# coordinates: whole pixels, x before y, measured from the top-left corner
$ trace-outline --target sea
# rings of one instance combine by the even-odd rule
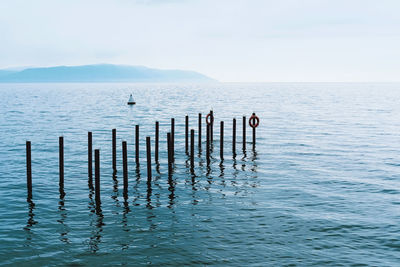
[[[1,83],[0,92],[0,266],[250,266],[400,266],[400,83],[215,83],[193,84],[104,83]],[[97,209],[94,192],[88,183],[88,131],[93,132],[93,149],[100,149],[100,174],[101,206]],[[189,129],[195,129],[194,168],[190,168],[190,158],[185,149],[185,116],[189,116]],[[31,141],[33,198],[27,202],[26,141]],[[171,117],[175,120],[173,172],[168,176],[167,132],[171,132]],[[212,110],[214,115],[213,140],[210,146],[210,164],[206,159],[206,116]],[[59,136],[64,136],[64,196],[59,191]],[[127,142],[128,166],[128,193],[123,195],[122,140]],[[146,136],[151,138],[151,183],[147,184]],[[112,128],[117,131],[117,172],[112,168]],[[259,118],[254,149],[251,128],[248,121],[253,112]],[[159,162],[154,162],[155,122],[159,121]],[[139,125],[139,165],[135,159],[135,125]],[[220,156],[220,121],[224,121],[223,142],[223,160]],[[198,122],[201,113],[202,130],[201,149],[198,144]],[[233,118],[237,121],[235,154],[233,150]],[[246,117],[246,147],[243,151],[243,116]],[[130,94],[135,98],[136,105],[126,105]]]

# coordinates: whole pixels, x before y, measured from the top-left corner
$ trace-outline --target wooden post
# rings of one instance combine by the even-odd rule
[[[146,138],[146,144],[147,162],[147,183],[149,187],[151,184],[152,177],[151,160],[151,141],[149,136],[147,137]]]
[[[117,169],[116,158],[116,129],[112,129],[112,162],[113,170],[115,173]]]
[[[31,159],[31,143],[30,141],[26,141],[26,162],[27,180],[27,201],[30,202],[32,198],[32,178]]]
[[[253,136],[253,140],[252,144],[253,146],[253,150],[255,150],[256,142],[256,121],[257,119],[257,124],[259,123],[258,118],[255,113],[252,113],[252,114],[251,118],[250,116],[251,124],[249,120],[250,127],[251,125],[253,129],[252,128]]]
[[[135,151],[136,161],[136,165],[139,165],[139,125],[136,125],[135,128]]]
[[[167,142],[168,158],[168,174],[171,175],[172,173],[172,161],[171,156],[172,158],[171,153],[171,133],[167,133]]]
[[[93,158],[92,151],[92,132],[88,132],[88,168],[89,186],[91,188],[93,188],[93,173],[92,166],[93,166],[92,162]]]
[[[188,142],[189,126],[189,117],[187,114],[185,117],[185,152],[188,153]]]
[[[99,208],[101,203],[100,198],[100,153],[99,149],[95,149],[95,200],[97,208]]]
[[[247,117],[243,116],[243,131],[242,135],[243,139],[243,151],[247,150],[246,149],[246,118]]]
[[[128,169],[127,152],[127,143],[128,142],[124,141],[122,143],[122,149],[123,167],[123,182],[124,194],[128,193],[127,192],[128,186]]]
[[[59,186],[60,194],[63,194],[64,190],[64,139],[61,135],[61,137],[59,137]]]
[[[223,153],[224,137],[224,123],[222,120],[220,123],[220,159],[223,160]]]
[[[194,141],[195,135],[194,137],[195,132],[194,134],[194,129],[191,129],[190,147],[190,164],[192,171],[194,168]]]
[[[201,142],[201,138],[202,140],[201,135],[202,130],[201,128],[202,124],[201,122],[202,118],[202,114],[200,112],[198,115],[198,144],[199,150],[200,152],[202,147]]]
[[[171,118],[171,152],[172,157],[171,159],[173,163],[174,161],[174,145],[175,129],[175,119],[173,118]]]
[[[256,129],[254,126],[252,130],[253,130],[253,151],[255,149],[256,143]]]
[[[213,140],[213,133],[214,119],[213,110],[210,110],[210,112],[211,116],[209,116],[213,119],[211,119],[210,134],[210,141],[212,144]]]
[[[236,118],[233,119],[232,138],[232,149],[233,155],[235,158],[236,152]]]
[[[209,124],[207,124],[206,131],[206,155],[207,165],[211,164],[210,163],[210,128],[211,128]]]
[[[159,159],[159,123],[160,122],[156,121],[155,128],[155,162],[158,163]]]

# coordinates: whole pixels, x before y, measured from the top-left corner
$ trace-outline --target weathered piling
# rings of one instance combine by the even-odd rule
[[[27,197],[28,203],[32,198],[32,177],[31,158],[31,143],[30,141],[26,141],[26,163],[27,181]]]
[[[213,133],[214,119],[213,110],[210,110],[211,119],[210,132],[210,142],[213,142]]]
[[[167,143],[168,165],[168,174],[171,175],[172,173],[172,161],[171,157],[172,159],[171,152],[171,133],[167,133]]]
[[[147,137],[146,138],[146,145],[147,163],[147,183],[149,187],[151,184],[152,177],[151,160],[151,141],[149,136]]]
[[[135,159],[136,165],[139,165],[139,125],[135,125]]]
[[[253,136],[253,143],[252,141],[253,146],[253,150],[255,149],[256,143],[256,129],[258,126],[260,121],[258,117],[255,113],[252,113],[252,115],[249,120],[249,124],[252,128]]]
[[[201,143],[202,139],[201,135],[202,131],[201,127],[202,125],[201,121],[202,119],[202,115],[200,112],[198,115],[198,144],[199,152],[201,151],[202,145]]]
[[[189,117],[187,114],[185,117],[185,152],[188,153],[188,142],[189,126]]]
[[[93,188],[93,172],[92,168],[93,164],[92,162],[93,158],[92,151],[92,132],[88,132],[88,179],[89,177],[88,182],[90,188]]]
[[[174,162],[174,150],[175,152],[174,148],[175,132],[175,119],[173,118],[171,118],[171,153],[172,157],[171,158],[172,162]]]
[[[112,164],[113,170],[115,173],[117,169],[116,156],[116,129],[112,129]]]
[[[243,151],[247,150],[246,149],[246,118],[247,117],[243,116],[243,131],[242,135],[243,141]]]
[[[64,192],[64,139],[61,135],[59,138],[59,188],[60,194],[63,194]]]
[[[194,129],[191,129],[190,142],[190,166],[193,171],[194,168],[194,140],[195,136]]]
[[[207,124],[206,131],[206,157],[207,165],[211,164],[210,163],[210,128],[211,128],[209,124]]]
[[[220,123],[220,159],[223,160],[223,156],[224,140],[224,123],[222,120]]]
[[[159,159],[159,123],[160,122],[156,121],[155,128],[155,162],[158,163]]]
[[[253,143],[252,141],[253,147],[253,151],[255,149],[256,143],[256,127],[252,127],[253,129],[252,128],[253,138]]]
[[[124,196],[127,192],[128,186],[128,169],[127,152],[127,143],[126,141],[122,141],[122,150],[123,168],[123,180]]]
[[[233,119],[232,135],[232,151],[234,157],[236,154],[236,118]]]
[[[101,203],[100,196],[100,153],[99,149],[95,149],[95,200],[97,208],[99,208]]]

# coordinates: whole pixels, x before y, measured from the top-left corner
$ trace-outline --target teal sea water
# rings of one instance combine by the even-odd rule
[[[61,84],[0,84],[0,265],[19,266],[171,265],[254,266],[322,266],[399,266],[400,259],[400,84],[336,83],[209,84],[205,85],[90,83]],[[197,130],[197,113],[206,115],[212,107],[215,115],[214,141],[211,165],[207,169],[204,151],[196,151],[194,176],[190,173],[188,157],[184,149],[184,115],[190,115],[190,126]],[[102,212],[95,214],[93,193],[88,187],[87,162],[87,131],[93,131],[93,147],[101,149],[101,182]],[[146,182],[145,137],[150,136],[154,142],[154,122],[160,121],[160,165],[153,164],[152,190],[148,192]],[[166,143],[166,133],[170,130],[170,117],[176,119],[174,187],[168,185]],[[256,151],[251,150],[251,130],[247,126],[247,151],[241,151],[241,119],[243,115],[249,116],[255,111],[262,121],[257,129]],[[33,205],[26,200],[25,141],[32,141]],[[65,197],[61,200],[58,189],[58,137],[63,135],[65,146]],[[128,199],[123,199],[121,149],[122,140],[128,141],[129,178]],[[142,164],[137,168],[134,162],[134,124],[140,124],[140,153]],[[117,174],[113,177],[111,158],[111,131],[117,128]],[[235,116],[238,120],[238,156],[232,157],[232,120]],[[225,160],[219,160],[219,123],[225,121]],[[130,107],[126,105],[130,92],[134,95],[137,105]],[[206,135],[203,120],[203,142]]]

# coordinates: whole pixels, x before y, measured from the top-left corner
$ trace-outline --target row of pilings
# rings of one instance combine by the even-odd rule
[[[100,149],[93,149],[93,136],[92,132],[88,132],[88,184],[90,189],[94,189],[96,206],[99,208],[101,204],[100,191]],[[166,134],[167,142],[168,168],[168,182],[171,182],[173,171],[173,167],[175,160],[175,118],[171,118],[170,131]],[[195,129],[189,129],[189,116],[185,115],[185,153],[190,157],[190,171],[194,172]],[[205,117],[206,127],[206,158],[207,166],[209,166],[211,161],[211,145],[213,141],[214,119],[213,111],[212,111]],[[27,199],[29,203],[33,197],[32,192],[32,173],[31,142],[26,140],[26,163],[27,185]],[[59,184],[60,198],[65,197],[64,186],[64,136],[59,136]],[[123,195],[127,197],[128,189],[128,159],[127,142],[122,140],[123,190]],[[147,183],[148,187],[151,188],[152,175],[151,138],[147,135],[146,140]],[[117,130],[112,128],[112,166],[115,174],[117,171]],[[252,148],[255,149],[256,141],[256,129],[259,124],[259,119],[254,112],[248,120],[252,130]],[[154,159],[157,164],[159,161],[159,143],[160,139],[159,130],[159,122],[155,121]],[[237,131],[237,122],[235,117],[232,121],[232,149],[233,157],[236,157]],[[135,162],[138,167],[140,162],[139,153],[139,125],[135,125]],[[220,159],[224,160],[224,121],[220,121]],[[197,134],[198,140],[198,150],[202,151],[202,114],[198,113],[198,130]],[[246,116],[242,116],[242,146],[243,154],[246,150]],[[93,150],[94,152],[94,184],[93,181]]]

